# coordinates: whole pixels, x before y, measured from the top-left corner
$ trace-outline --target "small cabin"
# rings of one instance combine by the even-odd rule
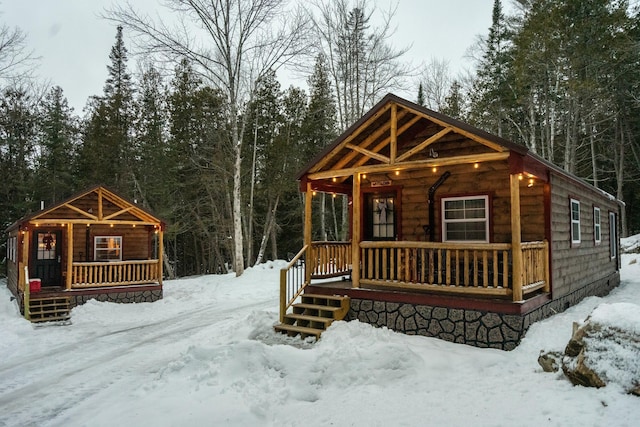
[[[524,147],[390,94],[333,142],[299,173],[300,190],[305,194],[304,247],[281,274],[280,325],[275,328],[291,334],[316,335],[330,322],[333,309],[314,307],[341,296],[349,301],[344,316],[409,334],[418,334],[481,347],[513,349],[521,340],[530,324],[572,306],[587,296],[605,294],[619,283],[620,263],[618,229],[621,205],[614,197],[555,166]],[[348,241],[312,241],[313,197],[320,192],[347,196],[351,221]],[[345,301],[331,303],[337,307]]]
[[[53,206],[23,217],[8,228],[7,259],[7,283],[10,290],[16,297],[23,312],[28,305],[43,307],[66,305],[70,308],[93,298],[103,301],[122,302],[151,302],[162,298],[162,281],[163,273],[162,256],[164,223],[142,208],[103,186],[95,186]],[[41,314],[42,321],[57,317]],[[37,319],[35,313],[31,313],[32,320]]]

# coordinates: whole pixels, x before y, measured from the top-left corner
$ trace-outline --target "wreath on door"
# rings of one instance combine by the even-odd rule
[[[43,242],[45,245],[45,249],[48,251],[52,249],[52,244],[54,241],[54,239],[51,233],[47,233],[44,237],[43,235]]]

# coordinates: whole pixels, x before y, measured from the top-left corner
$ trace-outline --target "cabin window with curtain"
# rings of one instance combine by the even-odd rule
[[[94,261],[122,261],[122,236],[95,236],[94,241]]]
[[[610,238],[610,254],[612,259],[617,258],[617,242],[618,238],[617,229],[616,214],[610,211],[609,216]]]
[[[570,203],[571,207],[571,240],[572,244],[577,244],[581,242],[580,227],[580,202],[572,198]]]
[[[451,197],[442,199],[442,215],[443,241],[458,241],[481,242],[489,242],[488,196],[474,196],[472,197]]]
[[[600,208],[596,207],[594,207],[594,213],[593,217],[594,223],[594,238],[595,244],[600,244],[601,242],[601,215]]]
[[[372,233],[372,237],[375,239],[393,239],[395,235],[394,201],[394,197],[386,197],[376,197],[373,201]]]

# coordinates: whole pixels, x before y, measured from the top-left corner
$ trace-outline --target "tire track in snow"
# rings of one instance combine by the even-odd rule
[[[51,353],[38,355],[33,359],[0,367],[0,384],[9,389],[0,393],[0,427],[12,419],[24,421],[23,416],[28,415],[30,424],[37,425],[98,393],[135,372],[150,371],[176,358],[176,353],[143,355],[132,365],[130,352],[142,352],[147,347],[166,340],[175,350],[176,344],[189,338],[188,333],[194,331],[203,331],[231,319],[243,319],[249,310],[267,305],[274,300],[270,299],[220,310],[219,306],[202,308],[148,324],[122,329],[91,337],[81,342],[54,347]],[[99,351],[95,354],[95,348],[103,348],[110,345],[114,347],[108,351]],[[56,395],[67,397],[51,399],[53,388]]]

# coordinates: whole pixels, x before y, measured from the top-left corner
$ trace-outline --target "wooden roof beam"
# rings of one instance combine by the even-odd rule
[[[131,206],[126,208],[104,217],[103,220],[109,220],[122,214],[130,211],[135,207]]]
[[[367,148],[381,136],[389,130],[391,126],[391,123],[386,123],[365,139],[358,145],[363,148]],[[343,167],[356,157],[356,153],[352,152],[343,157],[340,161],[338,161],[334,167],[338,169]],[[377,149],[373,149],[372,151],[377,152],[383,147],[389,143],[389,138],[386,138],[383,144],[379,144]],[[405,111],[403,111],[398,114],[398,119],[400,119],[408,113]]]
[[[438,119],[415,110],[408,107],[405,107],[413,113],[418,115],[439,125],[446,128],[451,127],[454,132],[462,135],[468,138],[484,145],[496,151],[500,152],[504,152],[508,150],[507,148],[494,142],[488,140],[477,135],[457,127],[453,127],[451,124]]]
[[[331,170],[309,174],[307,179],[311,180],[337,178],[350,176],[356,173],[374,173],[378,172],[382,173],[391,171],[438,167],[453,165],[478,163],[504,160],[509,158],[510,152],[502,152],[500,153],[490,153],[469,155],[425,160],[421,160],[399,164],[389,165],[382,164],[347,168],[338,170]]]
[[[402,134],[414,124],[422,118],[421,116],[415,116],[402,126],[397,132],[398,136]],[[372,151],[377,153],[389,143],[389,137],[383,140],[370,151]],[[358,167],[363,165],[368,160],[365,158],[361,158],[355,163],[354,167]],[[342,182],[349,178],[348,176],[340,178],[340,182]],[[404,111],[399,114],[402,115],[407,114]],[[345,165],[343,163],[340,167]]]
[[[452,127],[446,127],[440,131],[408,151],[397,158],[397,161],[400,162],[423,150],[430,145],[436,142],[444,136],[454,130]]]
[[[382,108],[375,114],[368,118],[365,122],[361,124],[351,132],[351,134],[347,137],[339,144],[329,153],[316,164],[311,170],[317,170],[321,169],[336,155],[343,149],[346,144],[351,142],[354,138],[360,134],[360,130],[367,127],[374,122],[382,115],[388,111],[392,107],[388,104]]]
[[[387,164],[391,162],[390,158],[378,153],[374,152],[350,143],[345,145],[345,147],[360,153],[370,158],[373,158]]]
[[[93,220],[97,220],[96,216],[89,213],[68,203],[66,203],[62,206],[64,206],[76,212],[77,212],[86,217]]]
[[[391,115],[390,146],[390,163],[392,164],[396,162],[397,150],[397,120],[398,122],[397,113],[397,104],[392,102],[391,111]]]

